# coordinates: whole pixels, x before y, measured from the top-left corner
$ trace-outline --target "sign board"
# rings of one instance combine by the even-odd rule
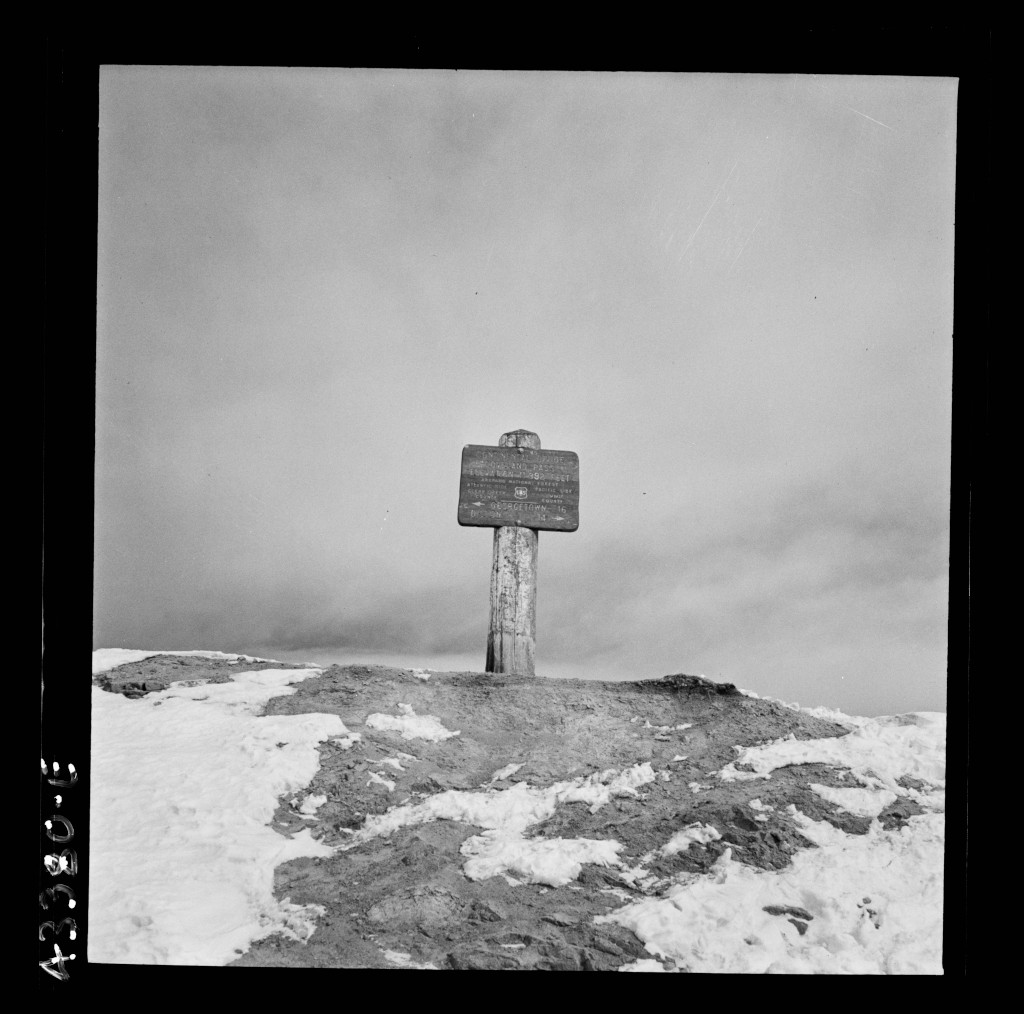
[[[517,447],[466,445],[463,450],[458,515],[459,525],[497,527],[510,526],[553,531],[575,531],[579,525],[579,460],[575,452]]]

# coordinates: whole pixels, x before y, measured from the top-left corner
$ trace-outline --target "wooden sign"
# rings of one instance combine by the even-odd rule
[[[490,596],[490,616],[485,667],[488,673],[514,673],[534,676],[537,564],[540,530],[575,531],[579,524],[579,461],[575,452],[542,450],[538,434],[522,429],[502,434],[498,446],[466,445],[463,450],[458,517],[459,525],[494,527]]]
[[[516,527],[543,530],[572,532],[579,528],[579,459],[575,452],[515,446],[466,445],[463,450],[458,513],[458,523],[463,526]]]

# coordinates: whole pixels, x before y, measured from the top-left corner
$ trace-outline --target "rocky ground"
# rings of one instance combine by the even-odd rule
[[[273,825],[283,836],[310,826],[313,836],[339,848],[332,857],[294,860],[276,870],[275,892],[297,904],[319,904],[326,911],[306,944],[277,935],[256,942],[232,964],[253,966],[380,967],[429,965],[441,969],[609,970],[650,955],[630,931],[613,924],[595,924],[593,918],[660,889],[668,879],[684,871],[705,872],[728,847],[736,860],[763,868],[784,868],[797,850],[815,847],[799,831],[785,808],[792,802],[800,812],[854,834],[866,833],[870,820],[840,810],[809,789],[809,784],[848,785],[843,769],[808,764],[778,769],[769,780],[723,781],[711,775],[736,759],[736,748],[792,735],[801,740],[845,735],[844,726],[737,692],[736,687],[682,674],[637,683],[561,680],[476,673],[431,673],[378,666],[332,667],[295,685],[295,694],[271,699],[266,714],[333,713],[360,739],[321,743],[319,773],[298,797],[281,799]],[[639,883],[615,867],[586,863],[577,879],[556,888],[500,876],[474,881],[464,873],[463,842],[482,831],[478,825],[442,819],[401,827],[388,835],[359,840],[368,817],[451,790],[503,789],[521,781],[540,788],[610,769],[622,770],[649,761],[658,778],[592,812],[586,802],[567,802],[527,831],[529,837],[611,839],[623,845],[619,857],[627,868],[658,850],[678,830],[696,822],[714,827],[722,838],[643,864],[650,878]],[[164,688],[174,681],[225,681],[236,671],[294,666],[166,655],[126,665],[94,678],[102,688],[134,697]],[[460,734],[439,742],[402,738],[399,732],[365,725],[370,714],[397,714],[409,708]],[[897,826],[921,808],[903,797],[879,816],[883,826]],[[780,906],[773,914],[806,928],[809,913]],[[313,814],[299,812],[306,796],[327,797]],[[519,769],[492,783],[495,773],[518,763]],[[752,798],[773,810],[750,808]]]

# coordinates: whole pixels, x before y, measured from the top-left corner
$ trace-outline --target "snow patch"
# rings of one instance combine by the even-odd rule
[[[300,813],[314,815],[319,807],[326,803],[328,797],[325,795],[308,795],[303,801],[300,807],[298,808]]]
[[[523,767],[524,763],[511,763],[494,772],[490,780],[491,783],[506,779]]]
[[[314,931],[321,906],[300,906],[274,898],[274,868],[290,859],[332,855],[332,849],[312,839],[307,828],[287,838],[271,829],[279,798],[304,790],[318,770],[317,744],[345,729],[337,715],[317,714],[258,716],[269,699],[293,692],[289,686],[320,670],[266,670],[236,674],[234,681],[191,688],[178,686],[134,700],[93,688],[89,890],[90,894],[90,960],[110,963],[224,965],[256,940],[276,932],[304,941]]]
[[[393,950],[384,950],[383,955],[387,961],[401,968],[439,970],[437,966],[429,962],[420,963],[413,961],[411,955],[407,953]]]
[[[861,725],[846,735],[832,738],[797,740],[793,736],[740,750],[736,760],[723,768],[717,775],[725,782],[769,777],[774,770],[785,766],[812,763],[822,763],[848,769],[863,786],[875,789],[884,788],[896,795],[912,795],[923,800],[945,787],[945,714],[921,712],[907,715],[865,719]],[[921,780],[929,786],[929,792],[918,793],[902,788],[897,781],[906,776]],[[751,770],[738,770],[738,764]]]
[[[694,972],[764,973],[781,972],[857,974],[942,974],[943,815],[917,815],[901,830],[884,831],[876,821],[867,835],[847,835],[825,822],[815,822],[797,813],[803,832],[817,840],[818,847],[797,853],[783,871],[763,871],[735,861],[728,849],[708,874],[671,888],[664,898],[646,899],[595,919],[595,923],[615,922],[634,930],[652,952],[676,959]],[[767,906],[803,907],[812,917],[802,935],[787,918],[764,911]]]
[[[398,708],[402,715],[397,716],[375,713],[368,716],[365,723],[369,727],[384,731],[394,731],[399,733],[403,739],[420,739],[437,742],[460,735],[462,731],[453,731],[446,729],[435,716],[425,715],[417,715],[409,704],[399,704]]]
[[[888,806],[897,800],[897,794],[886,789],[854,788],[838,788],[811,783],[810,787],[815,793],[845,811],[859,816],[876,817]]]
[[[344,732],[347,734],[342,737],[332,738],[331,741],[345,750],[350,749],[356,742],[360,741],[362,737],[360,733],[352,733],[343,726]]]
[[[494,830],[465,840],[460,850],[463,855],[470,857],[463,868],[466,876],[473,880],[481,880],[504,873],[508,873],[528,883],[544,884],[553,887],[566,885],[578,877],[585,862],[608,867],[620,865],[617,854],[624,846],[613,840],[545,838],[525,839],[519,832]]]
[[[622,866],[616,856],[621,846],[613,840],[525,838],[525,829],[553,815],[559,803],[588,802],[592,813],[618,795],[636,795],[637,787],[655,780],[656,775],[648,761],[620,772],[612,769],[537,789],[522,781],[507,789],[477,791],[449,790],[435,794],[415,804],[395,807],[383,814],[369,815],[360,829],[339,849],[344,852],[376,837],[388,835],[402,827],[440,819],[455,820],[485,828],[485,833],[468,839],[463,845],[466,875],[474,879],[500,875],[523,882],[560,886],[578,877],[583,862]]]
[[[758,700],[762,700],[780,705],[788,709],[833,722],[851,728],[856,728],[871,720],[862,717],[848,715],[838,710],[820,706],[810,708],[802,707],[797,703],[790,703],[773,697],[761,695],[753,691],[737,688],[742,695]]]
[[[702,824],[695,822],[674,834],[664,846],[659,850],[663,855],[670,856],[686,850],[693,844],[705,844],[711,841],[720,840],[722,836],[712,825]]]
[[[620,966],[616,971],[623,972],[668,972],[659,960],[651,958],[638,959],[633,962]]]

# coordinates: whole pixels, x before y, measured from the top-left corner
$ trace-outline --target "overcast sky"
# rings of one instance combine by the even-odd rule
[[[636,680],[684,671],[729,681],[766,695],[868,715],[945,708],[954,205],[957,81],[946,78],[604,73],[103,67],[100,98],[94,647],[235,650],[314,662],[391,660],[418,667],[484,668],[492,530],[456,524],[461,450],[521,427],[538,432],[544,448],[576,451],[580,461],[580,529],[540,534],[537,617],[537,675]]]

